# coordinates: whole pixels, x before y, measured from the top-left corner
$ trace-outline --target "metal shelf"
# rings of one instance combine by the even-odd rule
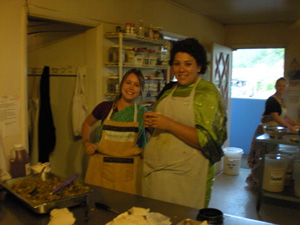
[[[154,65],[156,66],[148,65],[138,65],[130,63],[124,63],[121,65],[125,68],[133,68],[150,69],[168,69],[168,66],[166,65]],[[104,66],[109,67],[115,68],[119,67],[119,64],[117,63],[112,63],[108,62],[104,64],[106,65]]]
[[[294,189],[292,184],[290,187],[285,187],[285,189],[281,192],[272,192],[266,191],[262,189],[263,176],[264,172],[264,166],[266,150],[263,150],[262,157],[259,188],[256,208],[258,212],[259,211],[261,206],[262,197],[267,197],[277,199],[284,200],[292,202],[296,202],[300,203],[300,198],[296,197],[294,194]],[[298,143],[291,141],[294,138],[298,138],[298,134],[290,134],[288,133],[285,135],[280,139],[272,139],[268,134],[264,134],[257,137],[256,138],[257,142],[262,142],[268,144],[283,144],[288,145],[299,146],[300,148],[300,143]]]
[[[157,40],[146,37],[140,37],[133,34],[122,33],[123,39],[125,41],[129,41],[138,43],[143,44],[145,44],[157,46],[162,46],[167,44],[167,41],[162,39]],[[105,38],[110,39],[118,39],[120,35],[119,33],[107,33],[106,35],[105,33]]]
[[[284,192],[271,192],[263,190],[262,191],[262,196],[277,199],[284,200],[292,202],[296,202],[300,203],[300,198],[295,195],[294,192],[293,185],[289,185],[291,186],[285,187],[286,188],[282,191]]]

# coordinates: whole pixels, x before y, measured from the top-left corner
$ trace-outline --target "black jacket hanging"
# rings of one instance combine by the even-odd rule
[[[50,93],[49,88],[50,90],[49,73],[49,67],[45,65],[43,72],[40,82],[40,107],[38,125],[38,135],[39,157],[39,162],[49,162],[49,157],[50,153],[54,150],[56,142],[56,139],[54,123],[51,109],[50,100]]]

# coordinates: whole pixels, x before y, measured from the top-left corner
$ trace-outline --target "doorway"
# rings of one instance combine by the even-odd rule
[[[231,132],[230,139],[230,145],[236,147],[243,149],[245,155],[249,154],[252,138],[256,128],[260,121],[260,119],[264,109],[266,99],[274,93],[274,85],[277,79],[284,76],[284,62],[285,48],[253,48],[251,49],[238,49],[232,52],[232,70],[231,93],[231,121],[230,128]]]
[[[42,71],[44,66],[49,66],[50,74],[49,83],[51,106],[55,129],[56,139],[55,149],[49,156],[52,172],[63,177],[69,177],[76,171],[83,174],[82,170],[85,157],[84,152],[80,141],[75,141],[72,131],[72,122],[71,117],[72,101],[76,79],[77,70],[78,66],[84,65],[88,62],[86,58],[88,45],[87,41],[88,37],[87,33],[92,27],[40,18],[28,17],[27,42],[28,49],[27,56],[28,76],[27,80],[28,88],[28,99],[30,116],[29,125],[29,147],[32,165],[37,164],[39,151],[38,144],[38,126],[39,106],[40,102],[39,95],[39,87]]]

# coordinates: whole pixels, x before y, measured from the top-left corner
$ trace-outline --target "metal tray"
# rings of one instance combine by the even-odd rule
[[[185,219],[179,222],[177,225],[200,225],[205,221],[201,221],[203,222],[197,220],[191,219],[187,218],[189,219]]]
[[[17,182],[25,180],[28,181],[36,179],[39,174],[33,174],[35,175],[31,175],[23,177],[7,180],[0,182],[1,186],[14,196],[26,206],[32,210],[34,212],[38,214],[44,214],[50,212],[52,209],[57,208],[61,208],[70,207],[78,205],[85,203],[88,197],[92,192],[92,189],[90,189],[86,192],[82,194],[76,195],[69,197],[62,198],[58,200],[51,201],[36,205],[32,203],[28,200],[21,196],[12,189],[9,186]],[[52,173],[46,173],[44,174],[42,179],[44,179],[56,177],[60,178],[62,178]]]

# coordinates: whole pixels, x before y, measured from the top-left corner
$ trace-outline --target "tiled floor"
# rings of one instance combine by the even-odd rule
[[[283,225],[300,225],[300,205],[294,203],[264,198],[263,199],[259,213],[256,212],[256,204],[257,200],[256,196],[256,191],[250,190],[245,182],[246,178],[250,172],[250,169],[241,168],[239,171],[239,175],[234,176],[230,175],[223,174],[222,172],[217,175],[213,188],[212,196],[211,201],[209,207],[218,209],[227,214],[265,221],[266,222]],[[245,163],[242,167],[247,167]]]

